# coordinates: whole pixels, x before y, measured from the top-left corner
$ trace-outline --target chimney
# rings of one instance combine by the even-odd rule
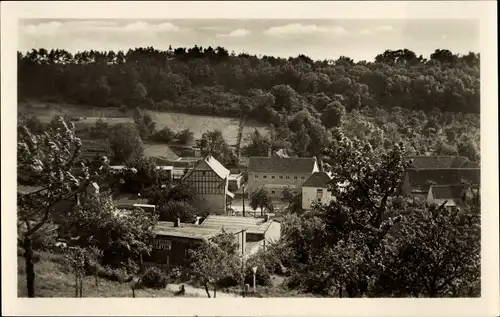
[[[200,223],[200,221],[201,217],[197,216],[196,217],[195,225],[199,225]]]
[[[177,218],[175,222],[174,223],[174,227],[180,227],[181,222],[180,219],[181,218]]]

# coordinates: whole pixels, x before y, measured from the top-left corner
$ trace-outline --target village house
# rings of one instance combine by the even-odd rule
[[[283,198],[283,189],[289,188],[291,192],[297,194],[301,192],[301,186],[311,174],[319,171],[318,164],[316,158],[283,157],[275,155],[270,157],[250,157],[247,170],[248,174],[247,190],[248,194],[262,187],[272,198]]]
[[[402,185],[402,191],[404,195],[416,197],[423,199],[426,199],[431,185],[449,185],[458,184],[465,182],[476,185],[480,184],[480,168],[441,168],[437,169],[433,168],[428,169],[409,169],[406,171],[405,178]]]
[[[244,174],[242,173],[239,173],[235,174],[229,174],[228,178],[228,182],[229,190],[230,191],[234,193],[240,190],[242,186],[244,183]]]
[[[251,255],[261,249],[265,249],[268,244],[278,241],[280,239],[281,231],[281,224],[268,217],[260,218],[229,216],[223,216],[209,215],[202,223],[200,227],[205,228],[220,229],[236,231],[245,230],[245,255]]]
[[[190,263],[189,250],[192,250],[199,246],[203,241],[209,241],[223,232],[221,228],[216,228],[204,227],[198,224],[182,223],[178,220],[175,222],[168,222],[162,221],[158,222],[154,229],[156,235],[153,241],[151,254],[143,258],[143,262],[144,266],[157,266],[165,269],[170,267],[183,266],[188,266]],[[224,232],[234,235],[235,240],[238,245],[238,249],[243,255],[245,248],[245,232],[241,229],[224,228]]]
[[[457,184],[453,185],[432,185],[429,190],[427,198],[427,204],[435,204],[439,206],[445,203],[444,207],[452,211],[456,210],[458,208],[463,208],[470,205],[474,203],[474,195],[473,191],[469,186],[462,184]]]
[[[333,198],[330,191],[328,189],[328,185],[332,178],[325,172],[316,172],[309,176],[309,177],[302,185],[302,207],[305,211],[311,209],[311,205],[314,203],[328,204]]]
[[[469,161],[467,158],[459,156],[415,156],[404,158],[412,161],[406,171],[400,190],[403,195],[409,196],[426,200],[429,192],[430,185],[449,185],[460,184],[464,182],[476,185],[480,185],[480,169],[477,163]]]
[[[234,194],[228,190],[228,181],[230,172],[218,161],[210,155],[208,155],[197,163],[194,168],[190,169],[182,179],[182,183],[189,185],[192,189],[196,196],[195,206],[200,210],[208,211],[209,214],[226,215],[227,213],[227,207],[234,198]]]

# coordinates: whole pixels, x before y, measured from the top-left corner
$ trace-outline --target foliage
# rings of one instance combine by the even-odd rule
[[[18,185],[26,184],[39,186],[39,188],[28,193],[18,193],[18,240],[25,250],[27,284],[29,297],[34,297],[34,285],[35,273],[32,259],[33,253],[33,236],[42,233],[41,229],[49,223],[56,204],[60,202],[73,197],[77,191],[83,190],[89,176],[86,169],[82,169],[82,177],[78,178],[72,174],[72,166],[80,153],[81,141],[74,134],[74,125],[68,126],[60,116],[56,118],[57,125],[53,125],[42,134],[32,134],[26,126],[19,126],[17,162],[18,166]]]
[[[289,188],[285,188],[283,191],[283,200],[288,203],[286,210],[289,213],[300,214],[304,212],[303,208],[302,207],[302,195],[303,194],[299,193],[294,194]]]
[[[162,128],[162,129],[157,131],[148,138],[153,141],[167,143],[167,144],[173,142],[175,139],[175,134],[172,130],[167,127]]]
[[[163,205],[159,206],[159,221],[175,221],[179,218],[181,222],[191,223],[195,221],[197,216],[202,216],[198,214],[196,209],[192,203],[184,201],[169,201]]]
[[[248,137],[248,141],[247,145],[243,149],[243,154],[250,156],[268,156],[268,150],[272,147],[271,141],[269,137],[260,133],[256,128]]]
[[[73,272],[75,279],[75,297],[83,297],[83,289],[82,280],[85,273],[86,250],[79,247],[71,247],[65,255],[67,261]]]
[[[215,298],[218,284],[225,279],[229,278],[233,278],[237,281],[242,280],[241,271],[241,260],[235,254],[231,253],[234,246],[229,242],[234,239],[231,234],[222,232],[220,237],[214,238],[215,241],[203,241],[201,245],[196,249],[189,251],[192,259],[191,271],[193,276],[204,285],[208,296],[210,299],[209,284],[213,284],[213,297]],[[218,245],[216,241],[221,242],[222,245]]]
[[[138,130],[135,125],[131,124],[123,123],[119,123],[114,125],[111,131],[110,138],[110,146],[113,153],[113,160],[117,163],[122,163],[140,158],[143,154],[143,143]]]
[[[169,181],[167,172],[166,172],[161,169],[149,158],[140,157],[127,162],[126,168],[111,174],[112,179],[111,182],[117,185],[120,191],[128,193],[147,193],[152,188],[159,188],[163,185],[167,185]]]
[[[18,54],[18,82],[20,98],[40,100],[51,99],[82,105],[115,106],[127,105],[130,110],[139,107],[158,110],[237,117],[243,112],[248,114],[249,118],[287,130],[289,135],[278,139],[280,145],[301,155],[318,155],[326,145],[320,129],[299,125],[292,128],[288,124],[298,112],[306,112],[326,128],[343,126],[343,131],[370,142],[375,149],[382,145],[386,151],[391,144],[403,141],[409,153],[420,155],[457,152],[475,161],[478,154],[479,142],[480,80],[479,73],[480,55],[473,52],[460,56],[439,48],[427,59],[407,49],[388,50],[376,56],[374,61],[355,62],[346,56],[335,60],[314,61],[305,56],[286,59],[267,56],[259,57],[246,54],[225,56],[214,52],[227,52],[224,48],[180,48],[164,51],[148,47],[115,52],[84,51],[73,55],[66,51],[40,49]],[[456,136],[475,135],[470,142],[458,141]],[[177,139],[184,145],[190,137],[185,133]],[[342,124],[354,117],[362,124]]]
[[[155,133],[156,125],[149,113],[138,108],[135,108],[133,118],[134,118],[134,122],[136,126],[142,140],[146,140],[152,135]]]
[[[166,274],[157,268],[155,267],[149,267],[144,274],[141,279],[141,284],[149,288],[153,288],[157,289],[164,288],[167,286],[168,280]]]
[[[65,235],[71,237],[76,237],[74,243],[83,248],[94,246],[102,250],[103,254],[102,260],[104,264],[109,264],[116,267],[121,266],[126,266],[127,262],[138,258],[140,254],[145,254],[151,251],[150,241],[154,238],[153,227],[156,222],[156,217],[140,209],[132,211],[118,209],[110,198],[103,195],[102,197],[90,197],[82,201],[80,205],[75,206],[72,211],[68,212],[66,221],[61,227]]]
[[[405,296],[410,295],[416,297],[420,296],[431,297],[475,297],[480,296],[480,289],[479,285],[480,277],[480,218],[477,208],[471,208],[461,211],[454,211],[436,206],[432,206],[428,210],[422,209],[414,210],[405,217],[401,223],[401,227],[395,235],[394,240],[389,242],[384,254],[383,271],[377,281],[376,289],[379,296]]]
[[[326,206],[317,205],[313,214],[302,221],[296,218],[290,218],[284,228],[284,238],[292,249],[294,254],[290,260],[292,273],[291,286],[302,288],[308,291],[323,294],[336,294],[341,297],[345,289],[349,297],[363,296],[368,290],[370,284],[377,271],[376,267],[381,255],[381,250],[389,230],[394,222],[398,222],[397,208],[393,207],[392,200],[400,183],[406,167],[403,161],[404,148],[397,144],[391,151],[380,156],[376,154],[368,143],[349,139],[339,132],[334,132],[334,140],[331,147],[325,154],[325,160],[331,164],[332,182],[329,189],[336,199]]]
[[[190,203],[194,201],[195,195],[192,189],[188,185],[184,184],[180,184],[176,185],[169,184],[165,186],[158,188],[159,187],[154,187],[147,191],[145,196],[148,198],[148,204],[154,204],[152,205],[162,206],[169,202],[186,202]]]
[[[228,165],[235,164],[236,160],[236,156],[232,150],[226,142],[220,130],[215,130],[213,131],[208,131],[202,134],[200,144],[202,155],[206,155],[210,154],[224,165]]]
[[[274,210],[274,206],[272,202],[272,200],[268,193],[262,188],[261,188],[251,192],[250,197],[250,205],[255,211],[258,207],[259,208],[261,209],[261,213],[262,217],[264,215],[264,211],[269,212],[273,212]]]
[[[339,126],[341,124],[342,118],[345,114],[345,108],[340,102],[336,101],[327,105],[325,109],[322,114],[321,119],[323,124],[326,128],[330,128]]]

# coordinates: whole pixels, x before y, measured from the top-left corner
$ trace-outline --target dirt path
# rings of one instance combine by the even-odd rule
[[[198,297],[201,297],[208,298],[207,294],[204,288],[198,288],[185,284],[183,284],[185,288],[186,295]],[[219,291],[217,291],[216,296],[216,298],[223,297],[239,297],[238,295],[231,293],[227,293]],[[175,292],[179,290],[181,284],[168,284],[166,289]],[[211,297],[213,298],[213,289],[209,289]]]

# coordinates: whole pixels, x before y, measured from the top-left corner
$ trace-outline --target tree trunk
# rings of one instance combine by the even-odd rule
[[[209,292],[208,283],[205,283],[204,285],[206,293],[207,293],[208,297],[208,298],[212,298],[211,297]]]
[[[215,282],[214,284],[214,298],[216,298],[216,294],[217,288]]]
[[[84,278],[80,277],[79,290],[80,294],[80,298],[84,297],[83,296],[83,279]]]
[[[95,279],[95,286],[98,287],[98,271],[96,266]]]
[[[75,297],[79,297],[78,295],[79,291],[79,287],[78,286],[79,282],[78,277],[76,272],[75,274]]]
[[[339,294],[339,298],[342,298],[342,287],[341,285],[338,289]]]
[[[24,241],[23,245],[25,252],[24,254],[25,262],[26,277],[28,297],[33,299],[35,296],[35,273],[34,268],[33,255],[32,242],[30,237],[25,237],[23,243]]]

